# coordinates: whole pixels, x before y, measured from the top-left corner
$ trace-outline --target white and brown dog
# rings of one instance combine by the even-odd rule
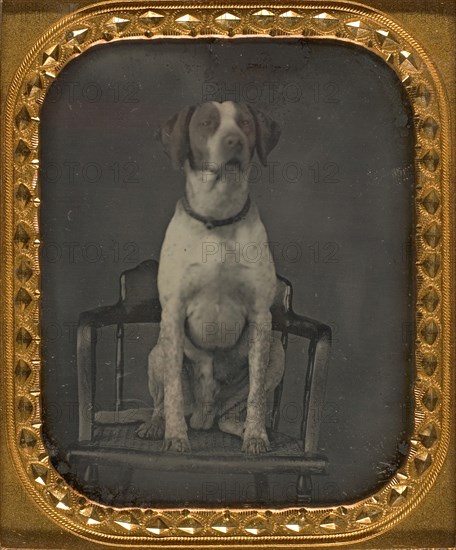
[[[167,229],[160,256],[158,286],[162,315],[158,342],[149,355],[149,388],[154,401],[153,414],[136,431],[141,438],[164,439],[164,450],[189,451],[186,416],[190,416],[190,428],[209,429],[217,416],[219,429],[243,437],[243,451],[253,455],[266,451],[269,445],[265,424],[266,392],[275,388],[282,378],[284,364],[284,350],[279,339],[271,337],[271,308],[276,292],[276,274],[270,253],[251,261],[241,253],[251,242],[263,247],[269,240],[256,207],[249,199],[249,173],[255,151],[263,165],[280,137],[280,128],[269,117],[244,105],[228,101],[223,103],[211,102],[184,109],[162,126],[161,138],[175,168],[184,168],[186,179],[186,195],[177,204],[174,215]],[[206,254],[209,242],[212,249],[226,253]]]

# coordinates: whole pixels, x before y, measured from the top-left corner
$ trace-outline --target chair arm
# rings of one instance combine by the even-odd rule
[[[298,314],[293,311],[288,311],[286,318],[286,328],[288,333],[303,337],[312,340],[318,340],[324,336],[328,338],[330,342],[332,336],[331,329],[328,325],[307,317]]]
[[[161,306],[158,298],[132,307],[127,307],[120,302],[114,305],[108,306],[104,306],[87,311],[81,313],[79,317],[79,326],[88,326],[98,328],[116,324],[140,323],[144,322],[159,323],[161,318]]]
[[[160,301],[156,299],[129,307],[120,302],[114,305],[100,307],[80,314],[77,332],[77,357],[78,379],[79,413],[79,441],[88,441],[92,440],[94,416],[94,403],[96,383],[96,361],[97,329],[111,325],[121,325],[129,323],[140,323],[144,322],[159,323],[161,315]]]

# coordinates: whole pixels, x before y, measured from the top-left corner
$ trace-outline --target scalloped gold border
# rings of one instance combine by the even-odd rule
[[[453,239],[450,218],[449,153],[448,109],[443,87],[435,68],[423,50],[398,24],[385,15],[358,4],[341,2],[273,4],[224,3],[204,6],[158,2],[152,4],[116,1],[81,9],[54,25],[35,45],[18,69],[8,96],[4,136],[3,191],[4,219],[3,236],[5,301],[2,305],[7,379],[7,420],[9,445],[19,476],[40,507],[61,526],[84,538],[100,542],[136,546],[228,544],[318,544],[345,543],[372,537],[393,526],[424,498],[441,468],[449,442],[451,271],[450,247]],[[230,38],[253,36],[299,36],[345,40],[370,50],[392,66],[402,82],[414,111],[416,130],[416,289],[416,366],[414,430],[406,463],[377,494],[346,506],[260,510],[190,509],[111,509],[91,501],[68,486],[51,465],[41,435],[39,303],[40,296],[38,251],[40,244],[38,212],[40,202],[38,174],[40,109],[49,86],[66,64],[93,45],[127,38],[196,37],[216,36]]]

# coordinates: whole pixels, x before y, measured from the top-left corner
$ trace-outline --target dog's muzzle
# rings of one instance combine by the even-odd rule
[[[225,150],[229,151],[233,151],[240,152],[240,150],[242,150],[243,145],[242,140],[240,135],[232,133],[230,133],[225,136],[222,141],[224,146]]]

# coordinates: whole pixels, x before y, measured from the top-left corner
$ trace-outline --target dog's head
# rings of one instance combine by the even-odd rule
[[[174,167],[178,169],[184,166],[187,159],[190,170],[209,172],[219,176],[224,170],[229,171],[237,168],[243,171],[251,163],[255,150],[262,164],[266,166],[268,155],[276,145],[280,136],[280,129],[277,123],[261,112],[254,109],[247,105],[227,101],[222,103],[209,102],[185,108],[168,120],[161,128],[161,139]]]

